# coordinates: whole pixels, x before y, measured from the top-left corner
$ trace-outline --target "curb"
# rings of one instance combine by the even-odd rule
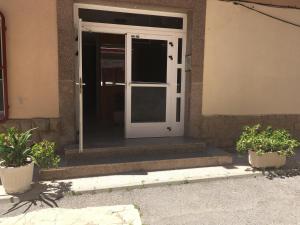
[[[253,177],[254,178],[262,176],[264,176],[260,171],[259,173],[249,174],[241,174],[225,176],[214,177],[196,178],[197,179],[192,178],[188,178],[180,180],[175,180],[165,181],[145,183],[129,185],[125,185],[121,186],[103,188],[90,190],[84,190],[72,191],[64,193],[64,196],[73,196],[85,194],[93,194],[109,192],[116,191],[126,190],[130,191],[130,190],[147,188],[156,187],[169,186],[176,185],[180,185],[197,183],[209,181],[213,181],[231,179],[236,179],[249,178]]]
[[[158,180],[144,181],[146,182],[140,181],[135,182],[137,183],[110,186],[106,187],[94,187],[91,189],[84,189],[72,190],[62,193],[64,197],[65,196],[73,196],[85,194],[94,194],[108,192],[124,190],[130,190],[146,188],[163,186],[188,184],[209,181],[223,180],[230,179],[237,179],[253,177],[255,178],[257,177],[264,176],[262,172],[253,172],[255,173],[241,174],[234,174],[230,175],[230,174],[225,175],[201,177],[187,177],[183,179],[177,179],[161,180],[163,181]],[[18,203],[22,201],[20,197],[16,196],[6,195],[0,195],[0,204],[14,204]],[[42,182],[47,184],[48,182]]]
[[[0,204],[6,203],[4,204],[12,203],[16,203],[20,202],[20,198],[15,196],[7,195],[4,195],[0,196]]]

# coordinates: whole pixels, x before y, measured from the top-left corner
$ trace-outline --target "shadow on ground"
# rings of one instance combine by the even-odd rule
[[[39,203],[43,205],[44,204],[52,208],[58,207],[58,205],[56,201],[62,198],[63,198],[65,192],[69,192],[72,184],[71,182],[52,182],[51,184],[39,183],[34,184],[31,190],[25,193],[17,195],[15,195],[19,200],[17,203],[13,204],[13,206],[6,211],[3,215],[6,215],[16,210],[20,210],[24,208],[24,209],[23,213],[27,212],[33,205],[35,206]]]
[[[287,162],[285,166],[279,169],[273,168],[262,170],[257,169],[253,168],[248,169],[253,171],[253,172],[257,171],[261,171],[265,177],[271,180],[276,178],[280,178],[283,179],[298,176],[300,176],[300,150],[297,150],[295,156],[288,158],[287,157]],[[249,166],[248,159],[248,155],[246,154],[241,155],[233,151],[228,151],[232,154],[233,158],[233,166],[238,165]]]
[[[283,179],[298,176],[300,176],[300,168],[284,168],[280,169],[273,169],[263,171],[264,176],[269,179],[271,180],[275,178],[279,178]]]

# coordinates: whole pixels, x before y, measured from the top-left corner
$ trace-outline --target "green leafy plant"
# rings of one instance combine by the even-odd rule
[[[34,129],[29,130],[25,132],[20,132],[15,128],[9,128],[6,133],[4,133],[0,134],[0,162],[2,166],[11,167],[17,167],[25,165],[31,162],[31,142],[32,132]]]
[[[44,140],[44,141],[35,144],[32,148],[32,156],[35,162],[39,167],[43,168],[47,168],[58,167],[59,161],[60,163],[60,158],[59,156],[55,154],[55,143]]]
[[[293,156],[295,153],[295,149],[299,147],[300,145],[299,141],[291,137],[290,133],[283,129],[274,129],[269,126],[264,130],[261,125],[259,124],[251,127],[249,126],[244,127],[242,134],[237,142],[236,147],[237,151],[241,153],[246,152],[250,150],[256,152],[259,156],[269,152],[276,152],[280,155],[287,156]]]

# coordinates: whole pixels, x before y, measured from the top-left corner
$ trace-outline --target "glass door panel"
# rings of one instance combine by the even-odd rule
[[[133,123],[162,122],[166,122],[166,107],[167,87],[133,87],[131,97],[132,95],[131,106],[131,122]]]
[[[167,83],[167,66],[168,40],[159,40],[139,39],[133,38],[132,41],[132,82],[140,82]]]
[[[175,50],[172,43],[173,39],[167,36],[139,35],[127,34],[127,77],[127,99],[126,104],[127,108],[126,117],[126,135],[128,138],[143,137],[151,137],[172,136],[172,131],[170,123],[171,107],[171,84],[173,81],[172,76],[174,65],[174,59]]]

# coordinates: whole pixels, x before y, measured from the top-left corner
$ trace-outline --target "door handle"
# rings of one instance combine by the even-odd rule
[[[83,86],[87,85],[86,84],[82,82],[82,77],[81,79],[80,77],[79,82],[74,83],[78,86],[79,86],[80,92],[81,94],[83,90]]]
[[[75,84],[78,86],[85,86],[87,84],[85,83],[80,83],[76,82]]]

